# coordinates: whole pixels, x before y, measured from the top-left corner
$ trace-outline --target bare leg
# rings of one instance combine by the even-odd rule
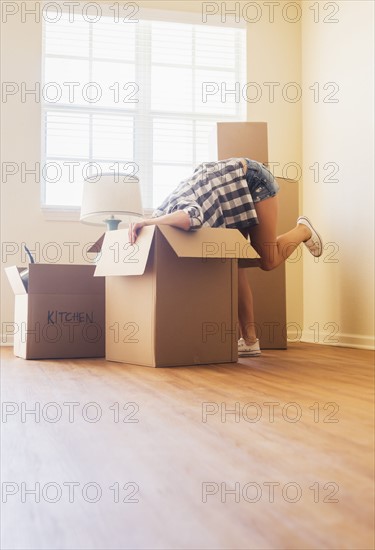
[[[301,243],[310,238],[311,232],[305,225],[297,224],[295,228],[280,236],[277,236],[276,230],[278,211],[278,197],[277,196],[255,203],[259,224],[246,230],[241,231],[246,238],[249,233],[252,246],[258,253],[260,257],[260,267],[265,270],[270,270],[275,268],[288,258]],[[238,269],[238,276],[239,286],[238,315],[241,335],[249,346],[256,341],[255,325],[253,307],[253,297],[251,289],[245,269]]]
[[[250,345],[256,341],[257,336],[256,336],[254,319],[253,304],[253,297],[250,285],[248,281],[246,269],[238,269],[238,316],[240,328],[240,336],[245,339],[246,343]]]
[[[258,216],[259,224],[250,228],[249,229],[251,244],[258,253],[260,257],[260,267],[265,270],[270,270],[275,268],[288,258],[302,242],[308,240],[311,236],[311,232],[307,226],[298,223],[295,228],[280,236],[277,236],[276,231],[278,212],[278,196],[277,195],[254,204]]]

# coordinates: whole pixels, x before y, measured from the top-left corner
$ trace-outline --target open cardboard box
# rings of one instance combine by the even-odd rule
[[[237,347],[238,333],[237,311],[238,273],[238,258],[255,259],[257,254],[238,230],[202,228],[197,231],[188,232],[168,226],[146,226],[142,230],[135,244],[129,244],[128,229],[106,232],[94,277],[106,276],[106,359],[152,367],[159,367],[236,362],[238,357]]]
[[[27,359],[98,357],[103,357],[105,353],[105,312],[104,281],[93,277],[95,267],[90,265],[30,264],[27,289],[20,275],[24,268],[12,267],[4,268],[15,296],[14,343],[14,355]]]

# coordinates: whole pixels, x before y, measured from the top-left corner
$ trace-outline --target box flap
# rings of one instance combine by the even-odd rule
[[[16,266],[6,267],[5,270],[6,274],[13,291],[15,295],[27,294],[27,292],[24,285],[20,275],[20,271],[28,268],[17,268]]]
[[[96,253],[96,254],[100,253],[104,239],[105,235],[105,233],[103,233],[99,239],[86,251],[89,253]]]
[[[169,226],[164,226],[160,225],[158,228],[175,252],[179,257],[198,258],[208,259],[211,258],[242,258],[249,259],[258,257],[256,252],[251,246],[248,240],[236,229],[203,227],[195,231],[188,232]]]
[[[95,272],[95,276],[103,276],[142,275],[145,270],[154,235],[155,226],[148,226],[143,227],[135,243],[131,245],[128,235],[128,229],[124,229],[109,231],[105,234],[104,240],[101,249],[101,254],[97,262],[97,266]]]

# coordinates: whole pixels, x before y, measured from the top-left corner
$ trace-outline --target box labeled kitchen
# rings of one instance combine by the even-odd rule
[[[104,281],[93,276],[95,267],[88,265],[30,264],[27,279],[23,274],[24,269],[13,266],[5,269],[9,281],[15,295],[15,313],[13,329],[14,335],[14,355],[27,359],[103,357],[105,353],[105,288]]]

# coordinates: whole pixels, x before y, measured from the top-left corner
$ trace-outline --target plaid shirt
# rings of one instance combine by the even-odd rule
[[[152,217],[158,217],[179,210],[187,212],[190,217],[190,229],[197,229],[202,226],[236,228],[245,228],[259,223],[244,171],[244,167],[239,158],[230,158],[230,159],[214,162],[208,162],[198,165],[192,176],[182,181],[176,188],[153,213]]]

